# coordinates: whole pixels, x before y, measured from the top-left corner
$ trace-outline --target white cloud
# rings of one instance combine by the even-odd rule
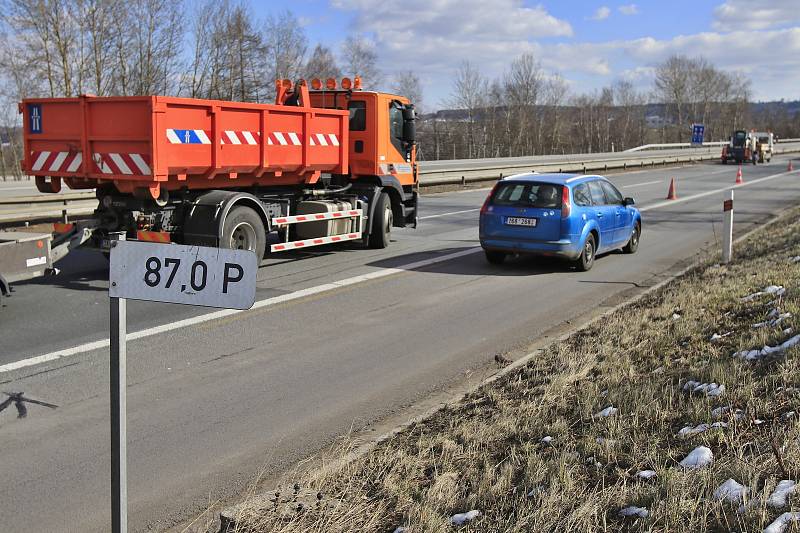
[[[610,8],[606,6],[602,6],[597,9],[591,18],[597,21],[604,20],[608,18],[611,12]]]
[[[390,80],[394,72],[412,70],[419,75],[428,101],[435,107],[450,94],[454,76],[461,61],[468,60],[485,76],[491,79],[501,76],[513,60],[526,52],[532,52],[548,71],[562,74],[577,92],[590,91],[608,84],[619,78],[628,79],[642,89],[651,89],[653,67],[671,55],[703,56],[717,68],[744,73],[751,79],[754,96],[758,99],[800,98],[800,88],[796,73],[800,71],[800,27],[756,31],[743,29],[726,32],[706,32],[661,39],[651,37],[590,43],[574,40],[571,24],[549,14],[542,6],[526,7],[518,0],[497,0],[494,4],[482,0],[332,0],[334,7],[354,13],[353,30],[369,34],[376,43],[380,67]],[[571,37],[554,41],[544,37]]]
[[[638,6],[635,4],[629,4],[625,5],[622,5],[618,7],[619,12],[624,15],[629,16],[638,14],[639,12]]]
[[[723,31],[746,30],[757,30],[786,27],[800,23],[800,2],[796,0],[728,0],[714,8],[714,20],[712,25],[715,30]]]

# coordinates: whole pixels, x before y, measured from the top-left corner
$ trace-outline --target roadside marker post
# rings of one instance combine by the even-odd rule
[[[112,296],[110,300],[110,409],[111,431],[111,470],[112,492],[112,533],[127,533],[127,452],[126,448],[127,436],[126,414],[127,410],[126,397],[126,362],[127,358],[126,343],[127,328],[126,317],[126,299]],[[112,249],[120,242],[125,240],[125,232],[113,234],[111,243]]]
[[[235,250],[134,241],[127,241],[125,232],[110,234],[109,296],[110,300],[110,412],[111,431],[112,533],[127,533],[127,409],[126,392],[127,334],[126,311],[127,299],[173,303],[231,309],[250,309],[255,302],[256,275],[258,267],[256,254],[248,250]]]
[[[730,263],[732,256],[733,230],[733,207],[734,191],[732,190],[728,190],[723,205],[724,217],[723,238],[722,263],[726,264]]]

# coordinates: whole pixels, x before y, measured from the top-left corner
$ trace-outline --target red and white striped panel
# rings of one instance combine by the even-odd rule
[[[302,143],[297,132],[270,132],[268,136],[268,145],[293,146],[301,146]]]
[[[271,245],[270,249],[272,252],[311,247],[321,245],[356,240],[361,238],[361,232],[345,234],[296,241]]]
[[[93,159],[98,171],[104,174],[129,175],[138,175],[149,176],[151,172],[149,155],[145,154],[127,153],[93,153]]]
[[[309,138],[309,142],[311,146],[331,146],[338,147],[340,143],[337,135],[333,134],[326,134],[318,133],[316,134],[310,134]]]
[[[31,164],[31,172],[77,172],[80,168],[82,161],[82,152],[76,152],[74,153],[66,152],[35,151],[31,153],[32,166]]]
[[[302,215],[290,216],[271,219],[273,224],[288,224],[304,222],[311,222],[315,221],[355,217],[362,216],[362,210],[359,209],[355,210],[337,211],[333,212]]]
[[[224,130],[221,139],[221,144],[242,145],[258,145],[261,135],[259,131],[242,131]],[[210,131],[205,133],[210,136]]]

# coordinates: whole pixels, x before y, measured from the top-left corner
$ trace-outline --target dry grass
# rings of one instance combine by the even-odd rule
[[[392,531],[403,525],[409,532],[450,531],[759,531],[783,512],[800,506],[793,501],[780,511],[766,506],[765,499],[780,479],[800,480],[800,373],[800,349],[794,348],[768,361],[749,363],[730,357],[735,351],[776,344],[790,337],[782,329],[800,327],[800,266],[787,258],[800,255],[800,222],[797,211],[759,232],[737,248],[736,262],[726,268],[707,264],[546,350],[528,364],[394,437],[344,467],[308,474],[299,484],[323,499],[307,502],[299,512],[291,492],[284,495],[280,504],[250,510],[239,524],[240,531]],[[788,292],[777,305],[794,315],[778,328],[751,329],[770,311],[771,296],[744,303],[739,298],[771,284],[786,286]],[[729,404],[746,412],[743,419],[727,418],[729,426],[682,440],[675,436],[681,427],[712,422],[711,409]],[[730,477],[750,487],[752,508],[739,515],[734,505],[713,500],[713,490]],[[714,465],[698,470],[683,470],[677,462],[699,444],[712,448]],[[689,379],[725,384],[726,394],[716,399],[681,392],[681,384]],[[483,516],[458,528],[448,523],[451,514],[479,509]],[[648,508],[648,519],[620,518],[617,511],[630,504]],[[620,409],[615,416],[600,418],[593,415],[610,404]],[[635,473],[644,469],[654,469],[658,475],[650,481],[637,480]],[[719,343],[708,342],[714,333],[733,332]],[[546,434],[553,437],[550,445],[539,442]]]

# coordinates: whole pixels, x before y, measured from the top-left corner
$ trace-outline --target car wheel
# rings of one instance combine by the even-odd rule
[[[488,262],[492,264],[498,265],[503,263],[506,257],[506,253],[502,252],[495,251],[485,250],[485,255]]]
[[[387,193],[383,192],[379,196],[374,211],[374,217],[371,223],[371,229],[368,242],[370,248],[377,249],[382,249],[387,247],[390,242],[391,230],[393,223],[393,215],[391,205],[391,201]]]
[[[266,231],[262,220],[255,210],[245,206],[236,206],[228,214],[223,224],[223,233],[220,248],[230,249],[247,250],[253,251],[256,255],[259,264],[263,258],[266,246]]]
[[[578,271],[589,271],[592,267],[594,262],[596,249],[596,242],[593,234],[589,234],[586,239],[580,257],[574,262]]]
[[[623,249],[623,253],[630,254],[636,253],[638,249],[640,237],[641,229],[639,222],[634,227],[631,234],[630,238],[628,242]]]

